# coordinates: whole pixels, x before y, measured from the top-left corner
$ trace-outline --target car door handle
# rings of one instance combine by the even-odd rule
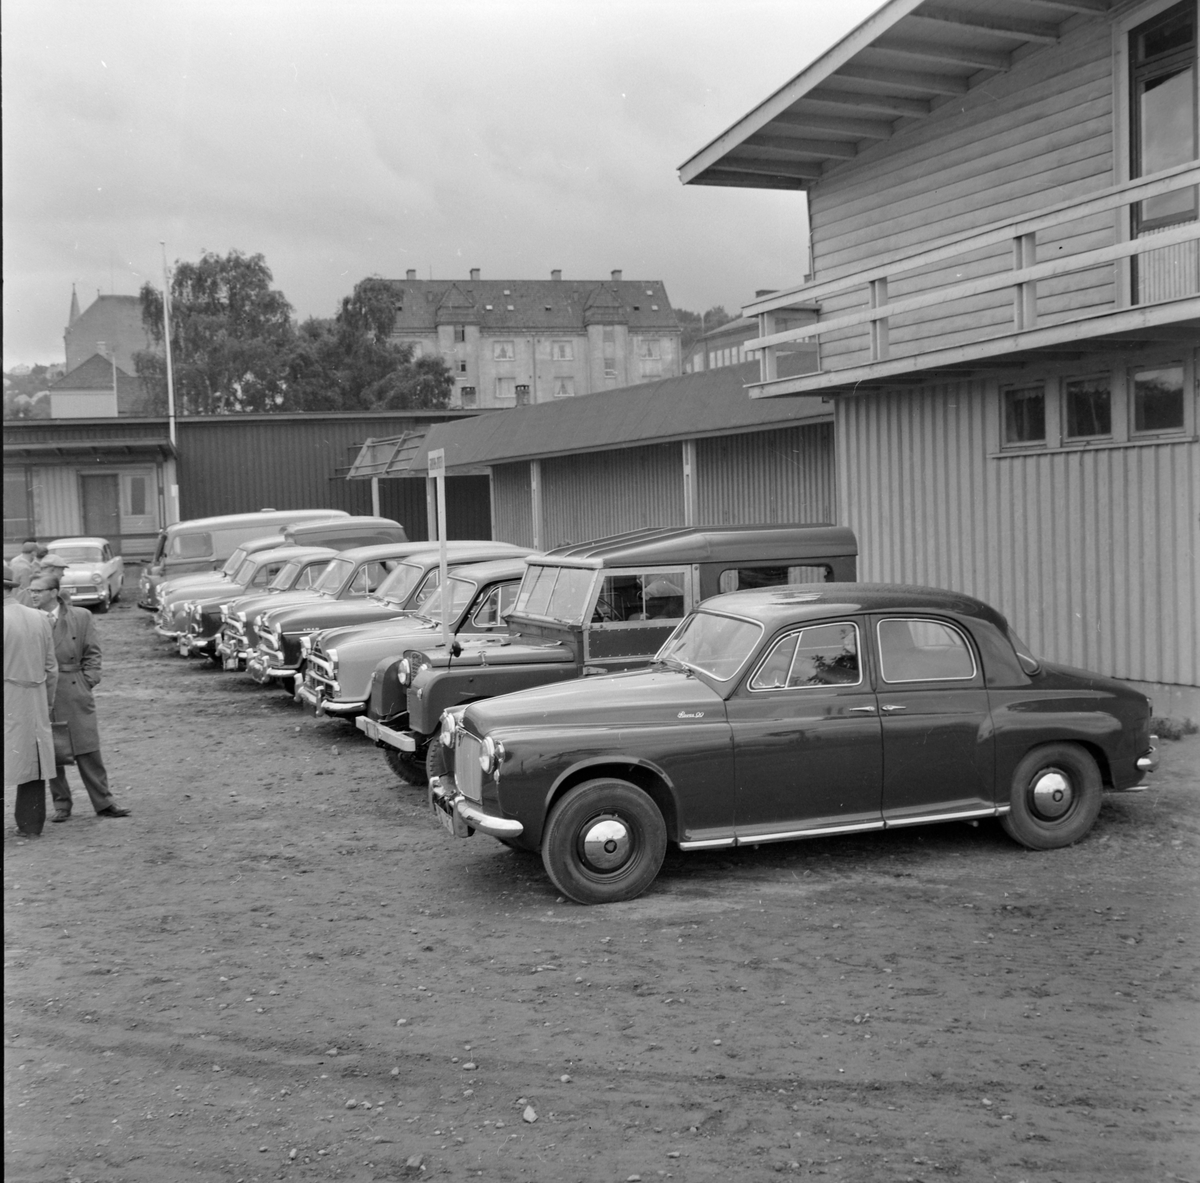
[[[873,706],[867,705],[869,706],[861,706],[852,708],[848,708],[847,713],[875,713],[876,708]]]
[[[891,705],[882,705],[881,710],[885,712],[894,712],[907,710],[905,706],[901,705],[889,704]]]

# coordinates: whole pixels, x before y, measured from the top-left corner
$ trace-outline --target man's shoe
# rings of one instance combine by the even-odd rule
[[[131,810],[118,807],[114,805],[106,808],[97,812],[97,817],[118,818],[125,817],[131,815]]]
[[[54,823],[62,823],[68,821],[71,815],[66,811],[59,810],[55,812],[49,820]]]
[[[41,832],[30,831],[26,830],[18,829],[18,836],[23,839],[40,839],[42,836]]]

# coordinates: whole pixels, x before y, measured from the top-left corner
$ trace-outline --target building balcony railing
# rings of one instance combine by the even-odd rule
[[[854,382],[876,382],[931,367],[956,366],[1105,333],[1188,320],[1200,315],[1200,223],[1196,217],[1131,236],[1131,208],[1200,185],[1200,165],[1191,162],[1025,216],[938,240],[915,251],[891,254],[851,274],[778,292],[745,306],[745,315],[758,317],[759,335],[743,347],[760,355],[760,380],[749,387],[753,398],[788,393],[815,393]],[[815,339],[820,343],[820,365],[815,373],[781,379],[775,366],[779,350]],[[820,307],[817,321],[777,332],[777,318],[801,303]]]

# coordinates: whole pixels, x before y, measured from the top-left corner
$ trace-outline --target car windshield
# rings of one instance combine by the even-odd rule
[[[255,558],[251,556],[245,557],[232,576],[233,582],[244,585],[248,585],[252,583],[259,564]]]
[[[424,565],[405,562],[397,565],[380,584],[374,594],[377,598],[401,604],[405,603],[417,585],[425,571]]]
[[[514,614],[550,619],[569,624],[582,625],[597,572],[592,569],[531,565],[526,570],[517,598]]]
[[[452,624],[469,605],[476,591],[477,584],[470,580],[451,576],[448,580],[448,587],[450,598],[448,619]],[[443,618],[443,606],[445,599],[442,588],[437,588],[425,601],[418,615],[440,623]]]
[[[664,644],[655,658],[657,662],[694,669],[722,682],[729,681],[739,672],[753,651],[764,629],[760,623],[700,610],[687,618]]]
[[[320,578],[313,586],[316,591],[328,594],[336,594],[354,571],[354,562],[346,559],[332,559],[325,569]]]
[[[99,546],[83,545],[66,545],[53,548],[54,552],[70,563],[88,563],[101,561],[101,550]]]
[[[278,591],[291,589],[302,566],[302,561],[291,561],[282,566],[268,586],[268,590]]]
[[[238,547],[230,556],[226,561],[221,570],[221,573],[232,578],[246,560],[247,556],[247,552],[244,547]]]

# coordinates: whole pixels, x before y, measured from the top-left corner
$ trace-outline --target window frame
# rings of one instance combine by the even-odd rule
[[[754,665],[745,682],[746,691],[751,695],[784,693],[799,691],[859,691],[870,688],[866,675],[866,662],[862,643],[863,631],[855,619],[809,621],[796,626],[790,626],[765,647],[759,661]],[[854,629],[856,652],[858,660],[858,679],[854,682],[825,683],[813,685],[788,685],[796,656],[794,651],[790,661],[784,685],[755,687],[753,683],[776,649],[793,637],[801,637],[804,632],[819,628],[848,626]]]
[[[876,671],[878,676],[877,693],[897,693],[902,688],[907,688],[954,683],[960,685],[983,685],[982,665],[973,640],[965,629],[954,622],[932,615],[906,614],[887,614],[874,617],[874,638]],[[929,623],[946,628],[957,634],[963,642],[971,658],[972,664],[972,674],[968,677],[932,677],[894,681],[887,678],[884,671],[883,647],[879,629],[883,624],[895,621]]]

